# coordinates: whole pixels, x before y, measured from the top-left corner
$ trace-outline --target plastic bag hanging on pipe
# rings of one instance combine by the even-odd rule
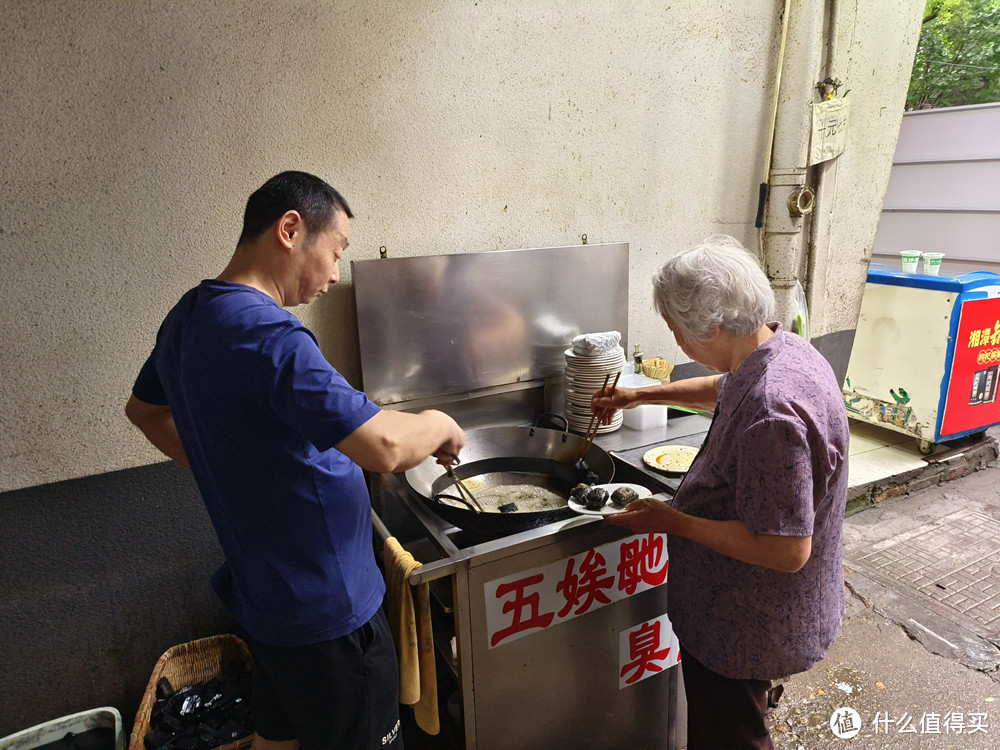
[[[793,317],[790,330],[806,340],[810,339],[809,328],[809,312],[805,292],[798,279],[795,284],[793,299]]]

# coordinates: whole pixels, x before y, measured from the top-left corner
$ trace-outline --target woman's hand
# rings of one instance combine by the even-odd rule
[[[671,507],[668,503],[653,497],[646,497],[629,503],[624,511],[604,517],[605,523],[625,527],[637,533],[657,533],[678,534],[685,520],[691,517]]]
[[[593,393],[591,405],[591,412],[601,416],[600,423],[604,425],[610,424],[617,410],[631,408],[636,405],[637,389],[618,387],[612,391],[609,386]]]
[[[801,569],[810,558],[812,536],[802,537],[755,534],[740,520],[716,521],[689,515],[652,496],[631,502],[623,512],[604,516],[604,522],[629,529],[637,533],[662,533],[685,538],[705,546],[721,554],[739,561],[783,572],[793,573]]]

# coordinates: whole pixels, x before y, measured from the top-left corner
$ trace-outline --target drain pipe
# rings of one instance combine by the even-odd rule
[[[794,3],[796,12],[791,14],[791,0],[785,0],[782,39],[775,85],[776,95],[773,119],[773,133],[766,161],[768,168],[766,176],[768,198],[759,227],[758,239],[761,258],[775,294],[777,305],[777,318],[789,330],[794,317],[796,285],[805,275],[809,253],[806,220],[813,207],[815,191],[807,185],[808,158],[812,125],[812,104],[816,99],[816,87],[822,62],[825,12],[825,0],[806,0]]]
[[[784,5],[774,86],[763,172],[763,180],[759,187],[758,209],[755,224],[756,228],[761,229],[764,225],[764,213],[768,198],[769,190],[771,160],[773,151],[778,106],[781,89],[781,79],[785,53],[791,0],[785,0]],[[759,241],[763,236],[759,233]]]

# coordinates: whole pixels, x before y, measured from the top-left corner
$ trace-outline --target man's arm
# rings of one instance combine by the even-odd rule
[[[430,455],[435,455],[441,464],[452,464],[466,442],[464,432],[453,419],[440,411],[430,410],[413,414],[383,409],[334,446],[341,452],[365,470],[381,473],[394,473],[407,470],[419,464]]]
[[[182,466],[191,468],[175,425],[170,406],[149,404],[139,399],[133,394],[129,398],[125,407],[126,416],[144,435],[155,447]]]

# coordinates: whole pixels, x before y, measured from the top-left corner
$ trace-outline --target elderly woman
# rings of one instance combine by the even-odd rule
[[[618,388],[609,396],[602,390],[594,395],[591,408],[609,421],[615,410],[652,402],[716,411],[701,451],[670,503],[651,498],[639,500],[605,521],[639,532],[668,533],[669,556],[668,613],[681,645],[683,674],[688,703],[689,750],[772,748],[766,715],[767,695],[772,680],[808,669],[825,654],[838,632],[844,608],[841,538],[848,483],[848,428],[840,387],[829,364],[809,343],[772,322],[775,304],[771,288],[755,257],[730,237],[716,237],[669,260],[654,276],[654,304],[685,354],[716,373],[641,389]]]

